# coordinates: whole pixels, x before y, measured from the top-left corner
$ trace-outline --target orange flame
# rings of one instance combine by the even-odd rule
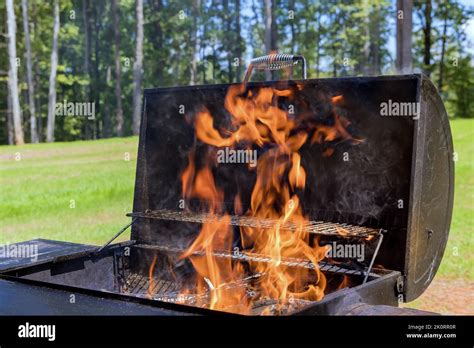
[[[292,89],[281,90],[269,87],[262,87],[256,92],[246,91],[246,85],[234,85],[229,87],[224,106],[232,117],[232,129],[223,131],[214,128],[214,119],[208,110],[200,110],[195,119],[195,134],[201,142],[216,147],[232,147],[239,143],[262,147],[267,144],[273,146],[259,157],[256,171],[257,177],[250,199],[250,207],[245,215],[257,218],[273,219],[276,223],[272,228],[240,227],[240,241],[245,253],[264,255],[270,258],[270,262],[247,261],[251,274],[260,274],[254,285],[259,298],[275,300],[281,306],[295,299],[314,301],[322,299],[326,285],[326,278],[317,265],[325,256],[327,249],[310,240],[310,234],[302,227],[309,221],[303,214],[303,210],[296,190],[303,190],[306,184],[306,174],[299,151],[307,141],[312,130],[296,131],[295,121],[289,118],[287,111],[278,107],[277,97],[293,98]],[[204,223],[199,235],[181,257],[190,259],[197,273],[196,284],[196,293],[208,295],[207,303],[200,303],[211,308],[247,314],[251,312],[254,298],[247,297],[245,287],[230,287],[226,285],[244,278],[248,273],[241,263],[233,262],[230,258],[218,257],[215,253],[224,251],[231,252],[234,240],[229,215],[220,214],[211,222]],[[189,155],[189,163],[181,178],[184,198],[197,198],[209,202],[209,214],[221,213],[219,203],[223,201],[223,191],[217,187],[212,172],[212,167],[216,165],[210,158],[204,167],[197,170],[193,150]],[[334,110],[334,125],[317,125],[309,142],[320,144],[337,140],[359,142],[346,131],[349,122]],[[281,261],[291,258],[310,260],[315,268],[292,267]],[[241,197],[236,195],[234,209],[238,215],[242,212]],[[343,103],[343,96],[331,97],[331,102],[335,108]],[[290,231],[281,227],[290,222],[297,228]],[[326,149],[325,155],[330,155],[332,149]]]
[[[347,275],[344,275],[343,278],[343,280],[339,286],[338,285],[338,290],[341,289],[342,289],[348,286],[349,284],[349,279]]]
[[[152,289],[154,289],[155,285],[154,277],[153,275],[156,264],[157,258],[157,256],[155,255],[152,261],[149,271],[149,285],[148,290],[147,292],[150,298],[153,296]]]

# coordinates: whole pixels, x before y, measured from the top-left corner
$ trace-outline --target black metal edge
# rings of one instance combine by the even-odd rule
[[[415,126],[413,140],[413,147],[411,181],[409,207],[407,235],[405,249],[404,281],[403,292],[405,301],[409,302],[414,300],[421,295],[431,282],[435,275],[441,262],[446,246],[449,233],[449,227],[451,223],[454,198],[454,165],[452,157],[448,158],[449,184],[450,190],[448,200],[448,209],[446,223],[447,232],[444,241],[440,247],[441,251],[441,255],[433,255],[432,257],[437,259],[435,264],[433,276],[420,286],[414,283],[414,277],[413,273],[416,266],[417,256],[416,242],[417,234],[422,232],[418,230],[417,225],[418,218],[421,213],[421,202],[422,190],[421,183],[423,179],[423,167],[426,163],[425,156],[425,145],[426,127],[428,120],[426,116],[429,103],[434,103],[434,108],[440,112],[434,117],[439,117],[448,148],[448,153],[453,155],[453,141],[447,112],[436,88],[430,79],[422,73],[419,77],[417,92],[418,93],[417,100],[420,104],[420,116],[418,120],[415,120]],[[424,88],[431,92],[431,100],[426,99],[426,94],[422,92]]]
[[[77,243],[66,241],[55,240],[44,238],[35,238],[33,239],[16,243],[14,244],[18,244],[30,242],[37,242],[39,241],[44,242],[48,242],[59,243],[63,245],[78,246],[86,246],[88,247],[92,245],[87,244]]]
[[[6,274],[0,274],[0,279],[12,282],[16,282],[28,285],[75,293],[101,298],[131,302],[181,313],[184,315],[188,314],[197,315],[204,315],[241,317],[252,316],[199,307],[192,306],[169,302],[149,299],[135,296],[66,285],[52,283],[24,278],[20,278]],[[397,271],[392,271],[379,278],[375,278],[367,283],[361,284],[355,287],[343,289],[332,293],[326,296],[320,301],[312,303],[287,315],[324,315],[333,314],[334,308],[341,308],[341,306],[345,306],[344,302],[348,298],[355,296],[366,303],[371,304],[386,304],[386,302],[370,301],[370,297],[373,297],[373,287],[385,287],[393,285],[393,281],[386,281],[398,277],[400,273]],[[333,305],[336,300],[336,307]]]
[[[423,74],[415,74],[393,75],[364,76],[332,77],[324,78],[306,79],[265,81],[247,82],[248,87],[257,86],[274,86],[280,84],[284,85],[284,84],[289,82],[306,84],[316,82],[322,82],[330,80],[339,82],[359,80],[361,81],[374,80],[384,81],[401,80],[420,79]],[[212,89],[219,88],[227,88],[234,85],[241,85],[243,82],[237,82],[233,83],[210,84],[202,85],[180,86],[153,88],[148,88],[144,89],[144,96],[160,93],[172,92],[183,90],[187,91]]]
[[[361,284],[351,288],[345,288],[325,296],[322,300],[318,302],[318,306],[309,305],[297,311],[290,313],[293,315],[345,315],[353,307],[363,303],[371,305],[388,305],[398,307],[398,301],[396,285],[398,279],[402,274],[398,271],[390,271],[380,277]]]
[[[93,259],[94,257],[101,258],[96,254],[97,246],[91,246],[91,248],[87,250],[78,251],[67,254],[54,257],[47,258],[37,262],[31,262],[27,264],[23,264],[16,266],[0,270],[0,275],[24,269],[31,267],[41,266],[50,263],[54,264],[60,262],[68,261],[84,257]],[[134,245],[137,242],[134,240],[131,240],[109,245],[107,249],[104,249],[103,255],[107,255],[110,254],[110,248],[116,249],[117,248],[125,247]],[[74,244],[73,242],[68,244]]]
[[[128,301],[165,309],[178,312],[185,314],[195,314],[208,315],[212,314],[229,315],[236,315],[236,314],[203,308],[183,305],[162,301],[153,300],[137,297],[131,295],[121,294],[105,291],[90,289],[68,285],[52,283],[48,282],[17,277],[6,273],[10,273],[21,270],[24,270],[38,266],[52,265],[58,261],[49,260],[45,262],[23,266],[16,269],[11,269],[0,273],[0,279],[32,285],[40,287],[44,287],[52,289],[78,293],[101,298],[105,298]],[[94,257],[99,258],[105,257],[112,253],[117,249],[128,245],[129,243],[125,242],[112,245],[108,247],[99,255],[94,254],[94,251],[86,253],[79,253],[72,255],[69,259],[60,261],[69,261],[73,259],[88,258]]]
[[[106,252],[107,248],[102,249],[98,253],[97,248],[97,246],[94,250],[69,254],[55,258],[51,261],[54,263],[71,260],[82,257],[86,256],[92,258],[97,257],[97,255],[100,255],[103,251]],[[121,248],[134,245],[136,241],[134,240],[129,240],[123,242],[112,244],[110,244],[106,247],[115,248]]]
[[[23,278],[8,274],[22,269],[24,270],[38,266],[52,265],[58,262],[75,259],[96,257],[101,258],[109,255],[119,248],[133,245],[134,241],[112,244],[106,248],[100,255],[96,255],[93,250],[90,252],[80,252],[68,255],[68,258],[59,260],[51,260],[41,263],[37,263],[8,270],[0,273],[0,279],[15,282],[58,290],[78,293],[95,297],[127,301],[178,312],[185,314],[214,315],[237,316],[250,316],[248,315],[236,314],[219,310],[203,308],[157,300],[153,300],[129,295],[110,292],[73,286]],[[328,294],[320,301],[309,304],[299,310],[290,313],[287,315],[300,315],[331,314],[325,311],[333,305],[332,301],[341,302],[348,294],[359,293],[360,289],[370,288],[377,284],[400,274],[398,271],[393,271],[381,269],[381,273],[380,277],[371,277],[370,281],[356,286],[352,288],[347,288]],[[319,310],[314,308],[321,306],[322,305],[325,310]],[[370,292],[367,292],[366,296],[370,296]],[[375,304],[369,301],[368,304]]]
[[[94,297],[115,300],[120,300],[128,302],[137,303],[150,306],[181,313],[184,315],[188,314],[211,315],[228,315],[233,316],[236,314],[229,313],[198,307],[187,306],[168,302],[147,299],[124,294],[120,294],[111,292],[104,291],[59,284],[51,283],[23,278],[18,278],[10,275],[0,274],[0,279],[12,282],[16,282],[25,284],[73,293],[77,293]]]
[[[444,240],[440,246],[441,253],[438,257],[436,264],[433,271],[433,275],[423,290],[426,289],[434,278],[440,265],[445,252],[449,235],[449,231],[451,226],[454,202],[455,182],[455,166],[453,157],[454,153],[454,148],[452,134],[448,114],[443,102],[436,88],[430,79],[426,75],[422,75],[422,79],[423,87],[429,88],[436,92],[434,99],[434,107],[441,111],[439,115],[441,118],[441,124],[443,128],[443,134],[444,134],[448,149],[448,156],[447,160],[449,173],[449,179],[448,208],[445,223],[445,228],[446,232]]]
[[[75,246],[79,247],[81,246],[89,249],[71,252],[68,254],[56,256],[52,255],[44,258],[44,259],[36,261],[37,262],[32,261],[27,264],[19,264],[11,267],[5,268],[0,268],[0,274],[20,269],[31,266],[43,265],[49,262],[53,262],[58,259],[62,257],[66,259],[70,257],[73,258],[77,255],[78,256],[86,255],[92,253],[96,247],[92,245],[53,240],[41,238],[38,238],[30,240],[16,243],[15,244],[29,243],[34,242],[53,242],[59,246],[60,245]]]
[[[403,294],[405,302],[408,299],[406,293],[407,289],[409,268],[410,268],[413,255],[413,248],[411,247],[416,239],[414,236],[413,228],[414,222],[414,214],[419,214],[420,209],[421,185],[417,184],[422,180],[422,172],[424,151],[424,147],[426,112],[426,105],[422,104],[421,77],[418,81],[416,101],[420,103],[420,116],[418,120],[414,120],[413,140],[412,151],[412,161],[410,179],[409,209],[407,225],[405,251],[405,259],[403,273],[404,278],[403,287]]]
[[[148,189],[148,183],[146,179],[147,163],[145,146],[146,142],[147,120],[146,105],[147,101],[146,92],[143,96],[140,128],[139,143],[137,151],[137,159],[135,180],[133,204],[133,211],[138,211],[142,210],[143,206],[148,206],[147,202],[142,201],[149,196],[145,194]],[[139,223],[136,223],[131,226],[130,240],[138,240],[140,234],[138,230],[140,228]]]
[[[132,246],[136,241],[133,240],[120,243],[113,244],[104,249],[102,253],[98,255],[94,252],[95,250],[70,254],[67,258],[59,260],[48,260],[44,262],[26,265],[0,272],[0,279],[16,282],[63,291],[73,292],[96,297],[127,301],[169,310],[186,314],[239,316],[237,314],[204,308],[184,305],[168,302],[148,299],[135,296],[85,288],[68,285],[52,283],[48,282],[17,277],[6,273],[9,273],[38,266],[44,266],[48,264],[52,264],[62,261],[69,261],[74,259],[87,258],[103,258],[115,252],[115,249],[128,246]]]

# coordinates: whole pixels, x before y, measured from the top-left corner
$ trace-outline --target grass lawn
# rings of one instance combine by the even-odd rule
[[[117,138],[104,140],[17,146],[0,146],[0,219],[1,223],[0,243],[24,241],[37,237],[83,243],[101,244],[111,237],[130,220],[124,215],[132,210],[133,193],[136,164],[137,138]],[[126,235],[121,238],[128,239],[130,235]],[[16,160],[18,154],[22,157]]]
[[[453,215],[448,243],[443,260],[438,273],[447,278],[462,278],[472,281],[474,280],[474,180],[474,119],[461,119],[450,122],[454,141],[454,149],[458,155],[458,159],[455,164],[455,191]]]
[[[39,237],[44,238],[84,243],[102,244],[130,220],[124,214],[132,210],[132,206],[137,145],[137,137],[101,140],[18,146],[0,146],[0,244],[17,242]],[[458,159],[456,163],[456,182],[455,205],[449,241],[441,267],[438,274],[445,278],[461,278],[470,281],[474,280],[474,235],[473,230],[474,184],[474,120],[457,120],[451,122]],[[128,239],[130,235],[124,234],[120,240]]]

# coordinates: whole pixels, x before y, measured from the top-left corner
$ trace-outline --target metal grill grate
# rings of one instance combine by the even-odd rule
[[[207,307],[209,303],[212,288],[201,294],[192,294],[194,293],[181,294],[181,288],[179,284],[172,281],[158,279],[154,279],[151,285],[148,277],[134,273],[130,273],[127,277],[122,289],[122,293],[139,297],[160,301],[183,304],[192,306]],[[257,292],[250,287],[251,281],[260,277],[260,274],[255,274],[231,283],[222,284],[219,288],[224,287],[230,290],[240,288],[246,289],[245,296],[250,296],[255,299],[251,310],[253,315],[270,314],[288,314],[311,303],[310,301],[295,299],[284,304],[278,303],[278,301],[267,298],[260,298]],[[324,262],[319,265],[321,270],[327,272],[347,274],[361,274],[361,272],[330,264]],[[232,308],[227,309],[232,312]]]
[[[245,216],[230,215],[230,224],[236,226],[241,226],[255,228],[269,229],[274,228],[280,224],[280,229],[293,231],[302,230],[309,233],[325,235],[362,238],[379,234],[380,230],[361,226],[357,226],[344,223],[338,223],[318,221],[309,221],[305,223],[299,224],[292,222],[286,222],[282,224],[279,220],[273,219],[267,219]],[[127,214],[127,216],[138,218],[143,218],[163,220],[199,223],[209,223],[223,218],[223,215],[210,214],[206,213],[196,213],[180,211],[162,210],[157,211],[137,212]]]
[[[271,257],[247,252],[232,253],[226,252],[215,252],[212,254],[218,257],[230,258],[236,260],[256,262],[275,262]],[[337,265],[326,261],[319,261],[318,266],[321,271],[335,273],[353,275],[367,275],[366,270],[349,268],[342,264]],[[282,258],[279,262],[280,264],[291,267],[299,267],[311,269],[315,269],[315,265],[311,261],[302,259],[292,258]],[[184,249],[166,246],[160,246],[140,244],[139,247],[147,249],[151,249],[180,254],[184,252]],[[191,255],[203,256],[207,254],[203,251],[196,251]],[[369,272],[369,276],[374,277],[380,277],[376,272]]]
[[[158,279],[154,279],[150,287],[149,277],[144,276],[134,273],[130,273],[126,278],[122,288],[121,292],[139,297],[152,297],[160,295],[178,293],[180,289],[179,284],[171,281],[164,280]]]
[[[210,295],[213,290],[210,289],[203,293],[199,294],[180,294],[180,288],[178,283],[157,279],[153,280],[153,284],[150,286],[148,277],[134,273],[130,273],[127,278],[121,292],[128,295],[173,303],[178,303],[193,306],[206,307],[209,305]],[[298,299],[295,299],[289,303],[282,305],[277,301],[265,298],[255,300],[254,306],[251,311],[253,315],[259,315],[265,312],[268,314],[285,314],[307,305],[312,302]],[[260,277],[259,273],[231,283],[222,284],[219,288],[224,287],[228,289],[243,288],[247,288],[251,280]],[[256,292],[254,293],[246,291],[244,296],[256,296]],[[227,309],[232,312],[232,308]]]
[[[218,289],[226,291],[239,291],[240,295],[243,290],[248,298],[253,298],[251,312],[254,315],[270,314],[274,315],[289,314],[312,303],[311,301],[297,299],[284,303],[261,296],[258,290],[254,286],[263,274],[257,273],[251,274],[244,278],[217,286],[205,278],[208,289],[201,293],[194,293],[192,284],[187,284],[185,277],[180,281],[159,279],[156,275],[152,280],[145,274],[133,273],[127,270],[123,276],[120,289],[121,293],[137,297],[166,302],[208,308],[211,298],[212,292]],[[380,274],[373,271],[358,268],[351,264],[337,264],[321,261],[316,265],[307,260],[294,258],[283,258],[279,263],[292,267],[301,267],[311,269],[319,268],[322,272],[343,275],[363,276],[368,272],[372,278],[379,278]],[[237,261],[256,262],[275,262],[271,257],[247,252],[232,253],[228,252],[214,252],[215,257],[230,258]],[[135,247],[151,250],[170,255],[180,255],[185,250],[175,247],[140,244]],[[192,253],[199,256],[205,255],[204,250]],[[223,310],[233,312],[237,309],[229,307]]]

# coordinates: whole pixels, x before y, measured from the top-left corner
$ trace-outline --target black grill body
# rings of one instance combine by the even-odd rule
[[[345,275],[352,286],[340,290],[333,288],[320,302],[302,303],[285,314],[346,314],[360,304],[397,306],[400,301],[411,301],[418,297],[431,282],[441,261],[446,245],[452,213],[454,181],[453,146],[447,115],[438,93],[429,79],[421,75],[345,78],[249,83],[246,87],[256,92],[263,87],[292,90],[295,96],[291,101],[282,97],[276,101],[281,108],[296,107],[295,118],[309,116],[307,122],[330,123],[330,109],[328,101],[332,96],[343,95],[345,100],[339,111],[351,122],[348,131],[365,141],[355,147],[344,143],[324,145],[333,147],[332,157],[323,156],[324,147],[304,146],[301,150],[302,162],[307,172],[307,188],[301,197],[305,215],[312,221],[353,226],[354,231],[384,231],[384,237],[377,254],[369,247],[368,259],[374,258],[374,266],[368,275],[367,265],[346,265],[320,264],[322,271],[334,278]],[[188,163],[187,154],[196,142],[192,119],[205,106],[213,116],[216,129],[229,123],[229,116],[224,107],[224,99],[230,85],[209,85],[145,90],[138,154],[134,201],[131,242],[111,245],[98,252],[96,247],[49,241],[30,241],[42,244],[45,251],[36,263],[4,259],[0,264],[0,293],[12,300],[0,305],[1,313],[18,313],[20,307],[12,306],[23,296],[40,299],[37,305],[30,306],[31,314],[87,313],[96,314],[113,314],[119,311],[131,314],[211,314],[217,312],[189,305],[177,304],[174,297],[185,279],[192,279],[192,268],[178,256],[198,234],[202,221],[192,214],[183,219],[179,206],[182,191],[180,175]],[[215,180],[224,190],[226,198],[221,203],[223,211],[233,212],[233,196],[238,188],[243,194],[243,212],[248,208],[251,189],[256,178],[242,167],[222,165],[214,171]],[[381,116],[381,105],[388,102],[419,104],[419,117]],[[89,307],[61,306],[58,302],[65,292],[72,292],[88,299]],[[232,221],[237,226],[242,223],[244,216],[235,216]],[[320,238],[334,239],[328,229]],[[199,144],[199,152],[207,152],[207,145]],[[106,300],[99,306],[94,305],[97,298]],[[191,208],[199,207],[202,202],[194,201]],[[183,106],[186,111],[185,118],[180,112]],[[347,154],[351,161],[342,161]],[[151,267],[153,262],[160,266]]]

